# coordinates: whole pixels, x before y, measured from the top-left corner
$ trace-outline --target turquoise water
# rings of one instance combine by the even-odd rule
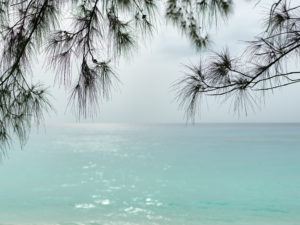
[[[111,225],[225,225],[229,224],[240,225],[300,225],[300,125],[276,125],[272,124],[234,125],[227,124],[217,125],[209,124],[193,126],[175,125],[127,125],[107,124],[105,125],[73,125],[48,128],[44,131],[34,132],[24,150],[15,149],[0,165],[0,224],[15,224],[96,225],[100,224]]]

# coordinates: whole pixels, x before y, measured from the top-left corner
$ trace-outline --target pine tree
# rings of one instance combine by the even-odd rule
[[[246,42],[246,48],[242,55],[234,57],[233,58],[227,48],[221,52],[214,53],[208,57],[202,58],[201,62],[197,65],[188,65],[185,76],[177,82],[174,86],[178,93],[178,98],[182,105],[186,110],[187,118],[193,120],[203,97],[212,96],[222,97],[226,100],[232,100],[234,110],[239,113],[247,113],[248,109],[256,107],[263,99],[265,92],[300,82],[299,71],[295,70],[291,65],[292,62],[296,62],[300,57],[300,5],[294,1],[278,0],[272,2],[269,12],[265,16],[265,30],[252,41]]]
[[[198,48],[206,45],[207,37],[201,36],[202,31],[199,27],[200,19],[206,17],[213,19],[219,14],[226,15],[232,3],[224,0],[214,0],[197,2],[196,0],[174,0],[163,2],[156,0],[15,0],[8,1],[1,0],[0,5],[1,44],[0,109],[0,141],[3,152],[14,137],[18,138],[23,145],[27,139],[32,122],[39,123],[43,118],[43,112],[52,108],[48,98],[48,90],[42,85],[29,83],[28,78],[32,65],[32,57],[41,54],[46,54],[48,62],[57,71],[56,78],[59,82],[72,90],[70,98],[70,105],[77,109],[77,117],[85,117],[90,116],[97,112],[97,108],[102,99],[108,97],[112,86],[118,79],[111,64],[120,57],[127,54],[135,48],[141,36],[147,37],[151,34],[158,16],[158,6],[163,8],[166,3],[166,18],[178,26],[188,35]],[[75,72],[72,68],[72,64],[80,64],[80,70]]]
[[[51,109],[48,90],[43,84],[32,84],[28,78],[32,68],[32,57],[42,54],[46,56],[47,64],[51,65],[56,71],[55,79],[71,90],[69,105],[75,109],[78,117],[89,117],[97,113],[100,102],[109,97],[112,88],[118,81],[118,77],[114,70],[114,63],[122,56],[129,56],[138,45],[142,37],[146,38],[152,35],[156,22],[161,19],[159,15],[164,11],[165,20],[179,29],[183,34],[189,38],[194,47],[198,50],[205,48],[210,41],[209,34],[209,29],[221,20],[225,19],[231,14],[233,7],[233,1],[226,0],[103,0],[0,0],[1,51],[0,65],[0,143],[3,154],[13,139],[17,137],[22,145],[27,139],[32,123],[39,124],[43,119],[43,113]],[[243,108],[254,104],[252,90],[265,91],[298,82],[297,71],[290,71],[283,66],[291,57],[296,59],[299,55],[300,40],[299,25],[299,5],[291,5],[285,0],[275,0],[272,5],[268,14],[266,31],[254,41],[250,42],[245,55],[238,57],[232,58],[227,50],[217,54],[199,65],[189,66],[187,75],[177,83],[178,97],[187,110],[189,116],[194,115],[200,98],[205,95],[223,96],[227,98],[233,95],[236,99],[236,108]],[[74,69],[74,64],[80,65],[78,71]]]

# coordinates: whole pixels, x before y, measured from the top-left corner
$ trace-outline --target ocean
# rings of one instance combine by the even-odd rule
[[[22,151],[17,144],[8,153],[8,157],[2,160],[0,167],[0,225],[7,225],[136,225],[300,225],[300,124],[208,124],[186,125],[98,124],[65,125],[52,126],[32,132],[29,141]]]

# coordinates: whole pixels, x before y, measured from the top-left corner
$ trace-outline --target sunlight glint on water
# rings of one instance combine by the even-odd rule
[[[139,125],[85,125],[48,128],[46,132],[35,132],[24,150],[10,152],[9,159],[4,160],[0,168],[0,224],[81,224],[96,225],[100,224],[131,225],[155,224],[194,225],[225,225],[229,224],[242,225],[295,225],[300,223],[300,125],[211,125],[207,124],[194,126],[168,125],[143,126]]]

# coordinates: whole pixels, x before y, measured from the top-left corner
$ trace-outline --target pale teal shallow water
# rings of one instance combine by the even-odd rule
[[[145,225],[172,225],[300,225],[300,125],[276,124],[231,125],[227,124],[216,125],[210,124],[193,126],[173,125],[108,125],[89,125],[54,127],[47,128],[46,132],[34,133],[23,152],[17,149],[9,154],[9,159],[5,159],[0,166],[0,224],[22,224],[89,225]]]

